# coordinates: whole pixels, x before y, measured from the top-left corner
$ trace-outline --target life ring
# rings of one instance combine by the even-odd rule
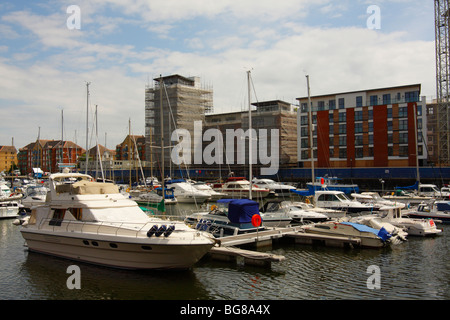
[[[254,227],[258,227],[261,225],[262,219],[261,221],[261,216],[258,214],[254,214],[251,219],[251,222]]]
[[[210,209],[212,210],[210,211],[213,211],[217,209],[218,208],[217,205],[212,205]]]
[[[305,203],[308,204],[310,203],[310,200],[309,199],[305,199]]]

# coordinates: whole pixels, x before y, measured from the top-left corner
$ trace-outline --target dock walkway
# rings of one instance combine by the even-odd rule
[[[237,248],[234,246],[249,246],[256,248],[270,247],[274,239],[287,239],[302,244],[319,244],[327,246],[342,247],[350,246],[351,247],[360,245],[360,239],[349,237],[320,235],[316,234],[307,233],[299,226],[293,226],[282,228],[270,228],[265,230],[237,235],[218,238],[219,245],[212,248],[209,254],[214,259],[224,261],[235,261],[239,258],[244,259],[244,264],[260,266],[270,266],[272,262],[280,262],[286,259],[284,256],[274,254],[266,252]]]

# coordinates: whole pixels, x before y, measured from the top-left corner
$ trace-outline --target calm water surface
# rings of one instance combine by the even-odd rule
[[[275,244],[270,251],[285,256],[285,260],[279,263],[273,263],[271,268],[261,268],[215,261],[205,258],[194,266],[191,270],[166,272],[162,271],[141,272],[110,269],[47,256],[27,251],[18,227],[12,225],[12,220],[0,220],[0,300],[52,300],[56,299],[71,300],[75,299],[96,300],[126,300],[131,299],[168,300],[328,300],[352,299],[363,300],[397,299],[418,300],[445,300],[450,298],[449,280],[450,276],[449,240],[450,226],[438,226],[445,230],[440,236],[433,238],[418,238],[410,237],[409,241],[396,247],[378,250],[329,248],[319,246],[284,244]],[[79,265],[81,272],[81,289],[68,289],[66,283],[69,276],[66,269],[73,264]],[[372,265],[379,266],[381,273],[381,289],[367,289],[367,268]]]

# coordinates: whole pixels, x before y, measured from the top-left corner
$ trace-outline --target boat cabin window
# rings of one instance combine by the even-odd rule
[[[61,226],[62,221],[64,218],[65,213],[66,209],[54,209],[53,215],[49,223],[49,225],[57,226]]]
[[[81,219],[82,221],[82,208],[71,208],[69,209],[68,209],[72,215],[73,215],[75,219],[80,221]]]
[[[331,194],[324,194],[319,196],[318,201],[339,201],[339,199],[335,196],[337,195]]]

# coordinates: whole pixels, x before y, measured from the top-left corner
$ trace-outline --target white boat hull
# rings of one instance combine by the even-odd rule
[[[69,259],[84,262],[116,268],[137,270],[148,269],[188,269],[205,255],[212,248],[212,243],[200,243],[197,245],[186,245],[180,244],[168,245],[164,243],[168,239],[160,239],[161,244],[138,240],[133,242],[128,239],[121,239],[118,237],[106,237],[97,235],[93,235],[87,239],[85,236],[70,236],[31,232],[22,228],[22,234],[27,243],[28,249],[31,251]]]

